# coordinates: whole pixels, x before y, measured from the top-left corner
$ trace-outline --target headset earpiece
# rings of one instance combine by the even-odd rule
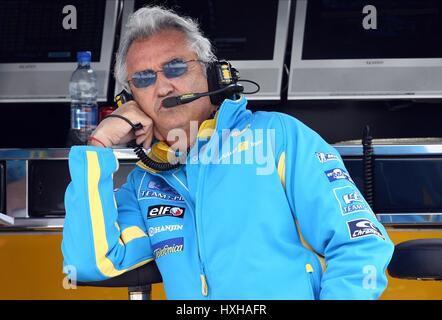
[[[119,107],[125,103],[129,101],[134,100],[133,96],[129,92],[124,89],[121,92],[116,95],[114,99],[117,105],[117,107]]]
[[[239,73],[236,69],[232,67],[230,63],[226,61],[215,61],[210,63],[207,68],[207,73],[208,87],[209,91],[215,91],[226,87],[233,84],[236,84],[239,78]],[[235,99],[235,94],[231,92],[231,89],[217,94],[210,95],[210,99],[212,104],[216,105],[220,105],[226,98],[231,99]]]

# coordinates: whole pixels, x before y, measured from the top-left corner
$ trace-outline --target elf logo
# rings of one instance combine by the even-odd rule
[[[151,206],[148,208],[148,212],[147,217],[148,219],[167,216],[182,218],[183,218],[185,212],[185,208],[178,207],[174,206],[161,205],[157,205],[155,206]]]

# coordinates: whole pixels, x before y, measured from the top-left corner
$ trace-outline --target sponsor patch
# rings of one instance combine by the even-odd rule
[[[185,201],[183,197],[179,195],[171,195],[157,191],[148,190],[144,190],[140,192],[140,198],[159,198],[159,199],[175,201],[183,202]]]
[[[175,206],[163,205],[154,205],[156,206],[152,206],[148,207],[147,217],[148,219],[167,216],[181,218],[183,218],[185,212],[185,208]]]
[[[184,249],[184,242],[182,237],[178,237],[180,238],[174,238],[165,240],[152,245],[153,251],[154,254],[156,259],[157,259],[166,255],[178,252],[182,252]]]
[[[320,163],[325,163],[329,161],[340,161],[340,159],[336,155],[329,153],[317,152],[315,153]]]
[[[335,168],[330,170],[325,171],[325,173],[330,182],[336,181],[339,180],[345,180],[349,181],[354,184],[354,182],[351,178],[349,174],[343,169],[339,168]]]
[[[165,200],[177,201],[184,202],[184,198],[173,188],[163,181],[156,179],[158,180],[153,180],[149,181],[145,190],[139,190],[139,200],[143,198],[157,198]]]
[[[183,225],[179,225],[177,224],[175,225],[165,225],[161,226],[151,227],[148,229],[148,235],[151,237],[158,233],[167,232],[179,231],[183,229]]]
[[[358,190],[350,186],[338,188],[333,189],[333,191],[341,209],[342,215],[346,215],[352,213],[362,211],[370,211],[365,201],[361,195]]]
[[[156,190],[164,192],[172,193],[173,194],[178,195],[177,191],[165,183],[161,181],[157,180],[151,180],[150,182],[149,180],[148,187],[149,189]]]
[[[348,230],[349,228],[350,238],[353,239],[369,236],[373,235],[378,237],[382,239],[386,239],[385,238],[379,229],[370,220],[366,219],[356,219],[347,222]]]

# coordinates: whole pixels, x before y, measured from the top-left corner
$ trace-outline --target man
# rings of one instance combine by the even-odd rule
[[[155,260],[162,275],[168,299],[373,299],[378,297],[386,287],[385,269],[392,255],[393,247],[384,228],[377,220],[346,171],[339,154],[314,132],[292,117],[278,113],[257,112],[253,114],[246,109],[247,102],[244,96],[236,100],[227,99],[219,106],[212,104],[208,96],[167,110],[162,105],[163,99],[191,92],[204,92],[208,90],[206,65],[214,60],[209,41],[201,35],[194,21],[158,7],[147,7],[139,10],[131,17],[117,55],[116,78],[133,94],[134,100],[123,105],[114,113],[133,123],[141,123],[143,128],[133,133],[130,123],[118,118],[105,119],[94,132],[89,146],[73,147],[68,158],[72,180],[66,191],[66,216],[62,249],[66,265],[76,267],[78,280],[89,281],[106,279]],[[110,146],[127,142],[132,139],[148,148],[153,144],[148,157],[161,162],[171,161],[176,151],[190,153],[183,163],[173,170],[159,171],[140,163],[130,174],[126,184],[114,194],[112,176],[119,166]]]

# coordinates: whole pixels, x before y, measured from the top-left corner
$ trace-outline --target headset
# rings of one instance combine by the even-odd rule
[[[204,96],[209,96],[212,104],[218,106],[226,99],[230,99],[235,100],[239,98],[241,93],[244,93],[244,87],[237,82],[241,81],[253,83],[258,89],[246,94],[252,94],[260,91],[260,85],[253,81],[241,79],[238,70],[231,66],[230,62],[223,60],[208,63],[206,71],[209,91],[201,93],[191,93],[165,98],[162,102],[163,107],[170,108],[183,104],[189,103]],[[137,145],[134,150],[140,160],[147,166],[157,171],[165,171],[174,169],[180,166],[180,163],[174,164],[157,162],[150,158],[143,150],[141,145]],[[134,100],[133,96],[125,90],[115,96],[115,101],[118,107],[131,100]],[[111,114],[106,117],[117,117],[122,118],[131,125],[134,131],[140,129],[140,124],[133,124],[127,119],[121,116]]]

